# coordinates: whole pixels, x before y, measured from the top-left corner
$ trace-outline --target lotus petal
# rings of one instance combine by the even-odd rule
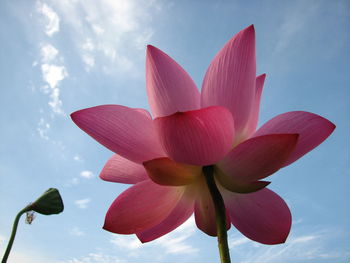
[[[230,150],[232,146],[234,135],[234,125],[231,113],[226,108],[215,106],[199,110],[184,112],[179,112],[169,116],[155,119],[156,126],[163,149],[171,159],[177,162],[201,166],[214,164],[224,157]]]

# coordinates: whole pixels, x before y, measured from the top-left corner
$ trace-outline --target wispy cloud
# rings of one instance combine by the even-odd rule
[[[159,245],[164,247],[166,253],[175,254],[183,254],[194,253],[198,252],[198,249],[194,247],[189,243],[187,242],[190,237],[195,234],[197,228],[195,223],[193,215],[190,219],[185,222],[185,223],[169,234],[164,236],[160,238],[155,241],[155,245]]]
[[[39,2],[37,2],[37,8],[38,12],[44,16],[45,20],[45,33],[50,37],[54,35],[55,33],[59,32],[60,28],[60,19],[56,12],[54,12],[54,10],[45,3]]]
[[[5,241],[6,241],[6,240],[5,236],[1,235],[0,236],[0,242],[1,246],[3,246]]]
[[[60,98],[60,92],[59,86],[60,82],[68,76],[68,72],[66,68],[63,64],[63,58],[59,56],[59,51],[57,48],[47,41],[41,44],[39,46],[40,49],[40,67],[43,81],[47,83],[40,88],[45,93],[49,95],[49,100],[48,104],[52,110],[54,114],[65,115],[65,114],[62,108],[62,102]],[[44,32],[50,37],[55,33],[59,32],[59,25],[60,19],[57,13],[49,6],[45,3],[37,1],[37,11],[39,15],[44,17]],[[33,64],[34,67],[39,64],[36,60]]]
[[[69,231],[70,235],[76,236],[81,237],[79,236],[84,236],[85,234],[84,230],[83,232],[79,227],[75,227]]]
[[[81,172],[80,175],[80,176],[84,178],[89,179],[93,178],[94,176],[93,172],[88,170],[85,170]]]
[[[76,177],[74,177],[68,181],[65,185],[67,187],[71,187],[79,184],[79,179]]]
[[[74,202],[77,207],[78,205],[78,208],[82,209],[86,209],[91,201],[91,199],[88,198],[77,200]]]
[[[83,159],[79,154],[75,154],[73,157],[73,160],[79,162],[83,161]]]
[[[41,58],[42,62],[47,63],[51,62],[55,60],[58,54],[58,50],[53,46],[50,44],[43,44],[41,50]]]
[[[127,261],[120,259],[119,258],[115,256],[109,255],[99,252],[97,253],[90,253],[86,256],[79,258],[75,258],[65,261],[61,261],[58,263],[127,263]]]
[[[229,242],[229,247],[230,249],[234,249],[236,247],[249,243],[250,241],[249,239],[245,237],[240,237],[242,238],[234,239],[229,239],[228,244]]]
[[[296,40],[301,38],[305,32],[305,26],[317,13],[318,9],[318,5],[319,5],[317,1],[297,1],[289,8],[284,16],[284,21],[280,25],[278,30],[279,34],[279,39],[275,47],[274,52],[276,55],[281,52],[288,48],[290,48],[295,44]]]
[[[46,254],[47,252],[43,250],[32,250],[34,249],[29,250],[18,248],[12,250],[8,262],[12,262],[17,263],[21,262],[30,263],[41,263],[54,262],[58,262],[51,256]]]
[[[122,72],[133,70],[135,66],[134,63],[135,58],[144,56],[144,47],[153,35],[153,31],[151,23],[153,17],[149,14],[155,14],[161,10],[161,4],[157,1],[121,0],[117,1],[111,0],[102,0],[98,2],[90,0],[78,0],[74,1],[57,1],[52,3],[60,14],[73,33],[75,43],[80,52],[81,60],[86,71],[90,71],[98,65],[105,74],[115,73],[116,69]]]
[[[113,235],[111,241],[116,247],[124,251],[127,249],[129,257],[137,257],[146,252],[150,254],[153,253],[155,248],[161,248],[163,254],[192,254],[198,252],[198,248],[194,247],[189,241],[189,238],[195,234],[196,228],[193,217],[192,217],[178,228],[170,233],[152,242],[143,244],[138,240],[136,236],[132,235]]]
[[[134,250],[140,249],[142,246],[142,244],[135,236],[131,235],[113,235],[112,240],[111,238],[111,243],[121,249]]]
[[[47,94],[49,94],[50,99],[48,103],[54,113],[64,115],[64,112],[62,108],[62,102],[60,98],[60,90],[58,86],[61,81],[68,76],[67,70],[66,70],[65,66],[57,64],[59,62],[57,58],[59,52],[53,45],[49,44],[44,44],[41,48],[41,70],[43,81],[47,83],[46,85],[42,86],[42,91]]]
[[[40,122],[39,120],[37,127],[37,131],[40,137],[45,140],[49,140],[49,138],[47,134],[50,128],[50,124],[43,119],[45,118],[40,118]]]
[[[324,259],[328,259],[341,260],[350,259],[350,251],[342,251],[337,247],[330,249],[329,243],[331,243],[340,237],[336,235],[336,231],[330,229],[326,230],[323,230],[306,233],[301,234],[301,233],[292,235],[285,244],[270,246],[263,245],[249,240],[249,239],[235,235],[231,236],[229,243],[230,247],[239,259],[238,262],[243,263],[275,263],[284,262],[288,263],[303,262],[318,262]]]

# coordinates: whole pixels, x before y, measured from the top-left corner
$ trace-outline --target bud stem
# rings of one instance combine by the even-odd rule
[[[226,217],[226,210],[223,199],[215,183],[214,176],[214,166],[204,166],[203,171],[206,181],[208,187],[215,207],[216,215],[216,222],[218,242],[219,251],[221,263],[231,263],[228,244],[227,238]]]
[[[24,208],[17,214],[15,219],[13,225],[11,236],[9,240],[8,245],[4,254],[4,255],[2,259],[2,263],[6,263],[10,252],[14,241],[18,225],[19,220],[22,215],[28,211],[30,211],[30,207],[28,206],[27,206]]]

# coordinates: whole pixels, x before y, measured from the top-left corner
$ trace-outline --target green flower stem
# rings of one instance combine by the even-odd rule
[[[2,259],[2,263],[6,263],[10,252],[14,241],[18,225],[19,220],[22,215],[28,211],[30,211],[30,207],[28,206],[23,209],[17,214],[15,219],[13,225],[11,236],[7,246],[6,250]]]
[[[214,176],[214,166],[203,166],[203,172],[205,176],[206,182],[212,197],[214,203],[216,214],[216,224],[217,228],[218,244],[221,263],[231,263],[228,244],[227,238],[226,219],[226,210],[223,199],[215,183]]]

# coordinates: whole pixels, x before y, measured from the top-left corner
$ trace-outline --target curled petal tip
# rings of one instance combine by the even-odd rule
[[[266,73],[264,73],[256,77],[259,78],[260,78],[264,80],[266,79]]]
[[[254,30],[255,30],[254,24],[251,24],[251,25],[247,27],[247,29]]]
[[[147,52],[153,52],[151,51],[158,49],[152,45],[148,44],[147,47]]]
[[[330,122],[331,129],[331,133],[332,132],[335,130],[336,126],[334,123]]]
[[[147,46],[147,50],[146,52],[148,57],[151,57],[159,55],[160,56],[164,56],[168,57],[168,55],[166,54],[158,48],[152,45],[148,44]]]
[[[77,116],[81,110],[78,110],[70,114],[70,116],[74,123],[76,120]]]
[[[248,33],[255,34],[255,29],[254,24],[251,24],[251,25],[240,31],[240,33]]]

